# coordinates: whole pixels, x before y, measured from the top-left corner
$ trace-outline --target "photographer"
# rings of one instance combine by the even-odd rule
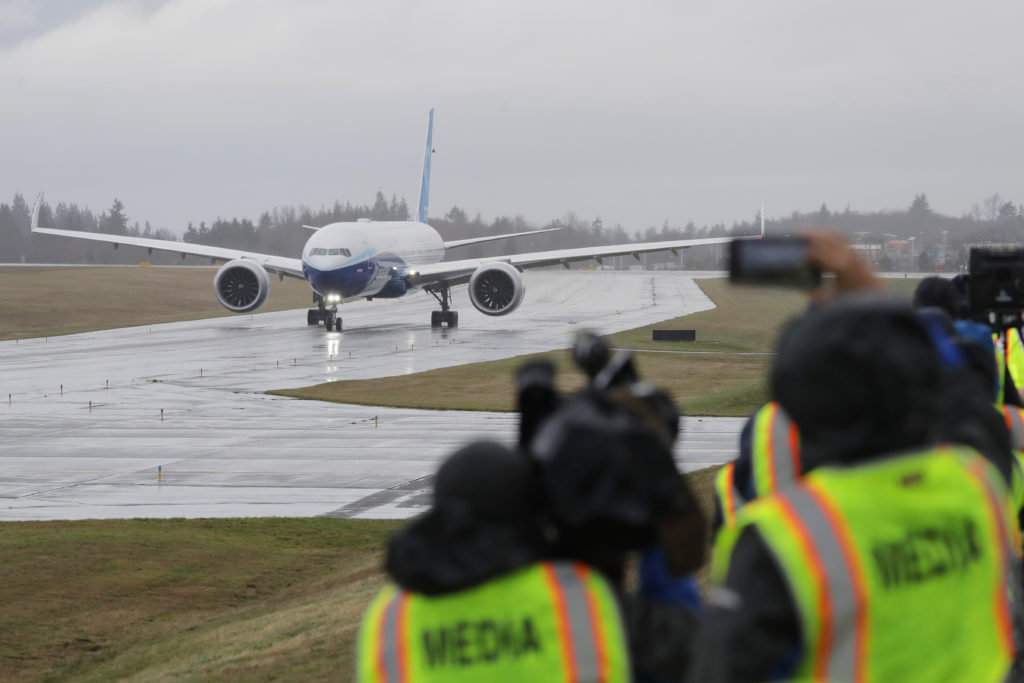
[[[962,328],[972,316],[967,289],[969,277],[958,276],[952,280],[934,276],[924,279],[917,285],[911,302],[915,310],[938,309],[948,315],[958,328]],[[998,381],[997,388],[997,403],[1024,407],[1011,367],[1015,367],[1022,372],[1016,372],[1018,377],[1024,376],[1024,351],[1020,347],[1020,331],[1013,328],[993,334],[987,320],[984,324],[994,341],[993,355],[995,360]],[[988,318],[983,311],[973,317]],[[958,289],[958,285],[964,289]]]
[[[975,452],[965,447],[935,447],[935,425],[939,414],[940,370],[936,352],[925,328],[909,308],[890,300],[863,295],[847,297],[810,312],[782,339],[772,374],[772,392],[799,424],[808,456],[827,462],[793,486],[744,507],[734,529],[723,531],[716,545],[713,573],[721,588],[710,617],[697,680],[768,680],[803,677],[836,680],[1003,680],[1013,654],[1006,586],[1010,571],[1008,554],[1010,521],[1005,516],[1007,494],[1003,479]],[[913,614],[928,614],[927,624],[906,618]],[[844,385],[844,393],[830,391],[832,381]],[[950,549],[963,547],[970,552],[950,554]],[[907,564],[911,555],[924,564]]]
[[[964,382],[957,385],[978,408],[962,419],[950,414],[950,367],[958,362],[949,339],[905,305],[874,293],[877,283],[840,237],[809,233],[810,255],[823,270],[836,269],[837,291],[850,293],[814,307],[782,334],[771,376],[772,394],[800,427],[802,455],[819,466],[798,482],[742,508],[733,529],[723,530],[716,543],[712,575],[718,584],[693,681],[806,679],[851,680],[1003,680],[1014,653],[1006,585],[1012,574],[1006,478],[969,446],[937,446],[949,432],[979,443],[993,463],[1004,464],[1006,452],[991,421],[991,397]]]
[[[525,456],[494,443],[478,442],[456,451],[437,471],[432,508],[393,536],[388,545],[386,569],[397,585],[382,589],[366,611],[359,633],[356,680],[369,682],[475,680],[500,681],[627,681],[631,679],[628,653],[614,593],[600,573],[579,562],[552,560],[538,520],[539,492],[532,465]]]
[[[590,376],[589,386],[571,398],[562,399],[553,390],[553,367],[530,363],[517,373],[522,418],[521,439],[537,463],[545,510],[553,532],[555,557],[582,561],[600,570],[616,588],[625,621],[634,673],[638,680],[680,680],[690,665],[689,651],[698,622],[699,602],[695,582],[686,576],[701,566],[705,554],[706,524],[698,505],[672,459],[672,445],[678,433],[678,414],[669,396],[638,380],[629,355],[621,351],[612,357],[601,340],[592,335],[581,335],[573,351],[578,363]],[[639,555],[639,591],[626,591],[625,578],[630,558]]]

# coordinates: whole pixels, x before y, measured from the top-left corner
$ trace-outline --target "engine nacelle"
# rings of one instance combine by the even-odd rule
[[[520,304],[526,291],[519,270],[505,262],[494,262],[479,267],[471,276],[468,287],[470,301],[477,310],[487,315],[498,316],[512,313]]]
[[[216,297],[220,304],[232,312],[243,313],[254,311],[267,301],[270,290],[270,277],[266,270],[258,263],[243,259],[237,259],[224,264],[216,273],[213,284]]]

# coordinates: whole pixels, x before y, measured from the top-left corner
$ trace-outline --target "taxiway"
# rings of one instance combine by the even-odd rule
[[[158,517],[294,516],[405,517],[420,511],[428,502],[430,477],[441,458],[469,439],[485,437],[512,443],[516,427],[515,415],[473,412],[382,409],[293,400],[265,395],[267,389],[305,386],[326,381],[388,376],[567,347],[575,330],[588,329],[607,334],[714,307],[686,273],[529,272],[524,306],[510,316],[489,319],[473,310],[462,288],[454,293],[462,324],[455,330],[431,330],[428,321],[436,302],[423,293],[397,301],[358,302],[341,307],[346,331],[339,333],[304,326],[304,310],[203,320],[0,343],[0,416],[0,520]],[[676,456],[685,470],[721,463],[734,456],[741,419],[687,419]]]

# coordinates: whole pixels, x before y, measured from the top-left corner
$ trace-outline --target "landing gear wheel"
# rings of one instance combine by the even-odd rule
[[[309,309],[307,312],[307,326],[316,326],[320,324],[320,313],[319,309]]]
[[[330,331],[333,326],[335,321],[334,316],[331,312],[327,311],[323,317],[324,325],[325,330]]]
[[[431,312],[431,328],[437,328],[446,325],[450,328],[454,328],[458,326],[458,313],[450,309],[451,302],[450,285],[443,283],[425,290],[433,296],[441,306],[441,310]]]
[[[338,333],[342,331],[342,320],[340,317],[336,319],[335,324],[335,329]]]

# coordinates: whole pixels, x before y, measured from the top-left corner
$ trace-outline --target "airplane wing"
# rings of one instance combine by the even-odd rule
[[[150,253],[157,251],[179,253],[183,259],[189,255],[209,258],[212,263],[225,262],[237,259],[251,260],[260,264],[267,270],[282,276],[287,276],[304,279],[300,259],[283,257],[214,246],[147,238],[72,230],[41,228],[38,224],[42,194],[41,192],[32,211],[31,233],[42,234],[111,243],[116,250],[120,245],[134,246],[146,249]]]
[[[534,268],[561,264],[566,267],[573,262],[592,260],[602,263],[603,258],[624,255],[634,255],[662,251],[671,251],[675,254],[678,250],[698,246],[728,243],[736,237],[724,237],[684,240],[675,240],[576,248],[451,261],[412,267],[406,270],[405,275],[411,284],[419,287],[441,282],[451,285],[465,283],[478,267],[487,263],[506,262],[520,269]],[[748,236],[755,239],[760,235]]]
[[[511,238],[538,234],[560,230],[560,227],[541,229],[514,233],[449,241],[443,242],[446,249],[474,244]]]

